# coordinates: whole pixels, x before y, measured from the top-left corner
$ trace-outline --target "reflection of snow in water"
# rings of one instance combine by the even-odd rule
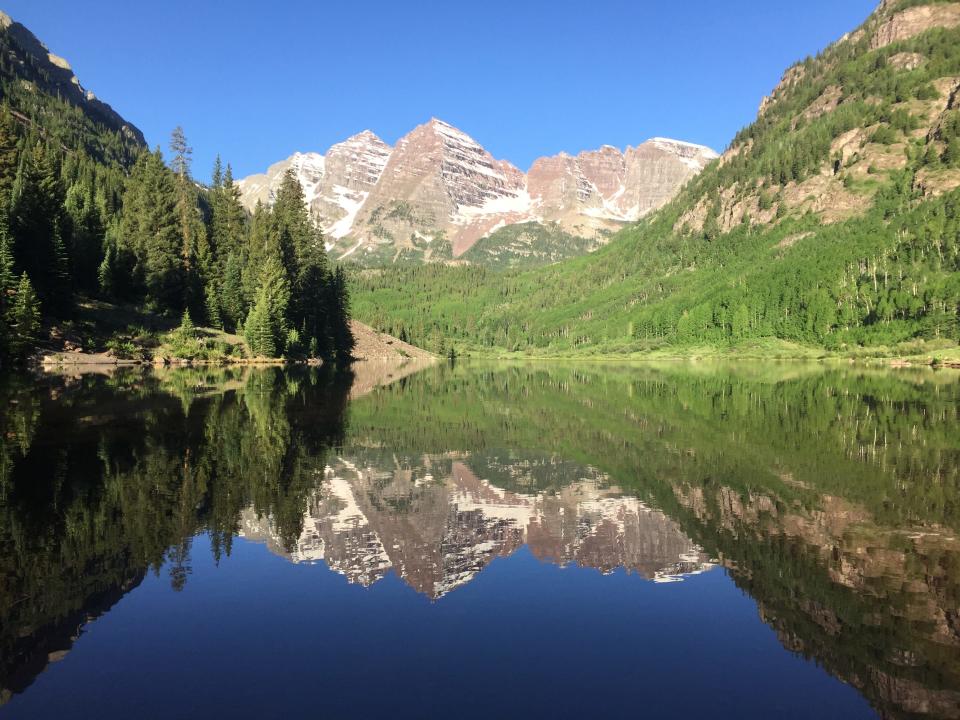
[[[437,481],[436,471],[443,463],[425,459],[431,470],[387,470],[363,468],[341,457],[325,470],[323,482],[308,501],[301,536],[290,553],[283,550],[269,518],[258,518],[251,510],[244,513],[241,533],[249,539],[265,541],[274,551],[297,563],[325,562],[329,568],[358,584],[371,585],[393,569],[416,590],[437,598],[470,581],[495,557],[507,556],[526,544],[537,558],[557,564],[596,568],[605,574],[621,568],[659,583],[679,582],[714,566],[669,517],[609,485],[606,478],[595,473],[552,492],[512,492],[477,477],[463,460],[450,461],[450,474]],[[517,468],[507,469],[512,478],[518,477]]]

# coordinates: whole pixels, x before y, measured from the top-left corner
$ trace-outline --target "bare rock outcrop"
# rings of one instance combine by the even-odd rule
[[[960,3],[934,3],[909,8],[900,12],[896,12],[881,23],[871,39],[871,49],[879,49],[894,43],[909,39],[933,28],[952,28],[960,26]],[[886,2],[880,8],[878,12],[882,14],[889,6]]]

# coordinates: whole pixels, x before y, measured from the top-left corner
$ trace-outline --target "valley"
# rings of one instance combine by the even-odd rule
[[[9,0],[0,16],[0,716],[26,720],[110,718],[582,718],[960,720],[960,3],[956,0],[810,0],[806,3],[309,3],[143,3]]]
[[[375,269],[353,273],[357,317],[432,349],[476,354],[548,356],[673,355],[732,354],[815,357],[901,356],[927,363],[958,358],[960,183],[960,33],[955,22],[957,4],[882,2],[867,22],[820,53],[790,68],[770,97],[763,100],[756,122],[741,131],[721,157],[688,182],[664,208],[615,234],[597,252],[540,268],[522,268],[494,275],[447,265]]]

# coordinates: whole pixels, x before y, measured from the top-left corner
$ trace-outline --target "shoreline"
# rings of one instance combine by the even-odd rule
[[[577,363],[618,363],[679,362],[700,363],[717,362],[812,363],[898,368],[960,369],[960,359],[907,356],[821,356],[741,354],[649,354],[539,355],[516,353],[469,353],[454,356],[456,361],[513,361]],[[228,358],[213,360],[165,358],[161,360],[135,360],[115,358],[103,354],[59,353],[43,356],[31,364],[38,369],[52,371],[59,369],[142,368],[211,367],[250,367],[321,366],[325,364],[321,359],[258,358]],[[400,355],[354,356],[347,367],[361,363],[377,362],[442,361],[440,357],[412,357]]]

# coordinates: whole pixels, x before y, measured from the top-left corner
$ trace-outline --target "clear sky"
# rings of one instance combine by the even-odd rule
[[[818,51],[863,21],[879,0],[473,0],[343,1],[323,0],[0,0],[1,9],[31,29],[52,51],[70,61],[82,84],[143,130],[150,144],[166,147],[170,129],[182,124],[195,151],[194,175],[205,179],[217,152],[234,165],[237,177],[256,172],[298,150],[324,152],[330,145],[368,127],[390,143],[433,115],[447,121],[473,136],[497,158],[506,158],[524,170],[539,156],[613,145],[622,148],[659,135],[725,148],[737,130],[754,119],[760,98],[771,90],[788,64]]]

